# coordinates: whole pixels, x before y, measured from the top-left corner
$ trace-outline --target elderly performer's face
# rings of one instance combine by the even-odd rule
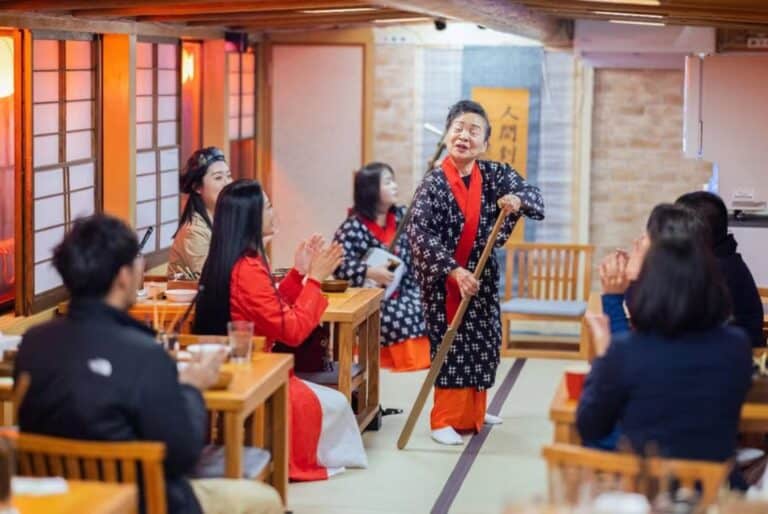
[[[480,115],[473,113],[463,113],[454,119],[446,135],[445,141],[448,153],[458,165],[473,161],[486,151],[487,147],[487,141],[485,140],[486,128],[485,120]]]

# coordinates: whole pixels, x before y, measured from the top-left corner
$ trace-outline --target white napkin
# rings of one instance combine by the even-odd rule
[[[60,477],[46,478],[20,477],[13,477],[11,483],[12,495],[20,495],[43,496],[61,494],[68,492],[68,485],[66,480]]]

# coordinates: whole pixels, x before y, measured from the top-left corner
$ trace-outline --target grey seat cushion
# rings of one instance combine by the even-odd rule
[[[193,474],[193,478],[225,478],[225,449],[223,446],[209,445],[204,448]],[[270,452],[264,449],[255,447],[245,447],[243,451],[243,478],[252,479],[257,478],[269,463],[271,458]]]
[[[502,313],[532,314],[537,315],[564,316],[578,317],[583,315],[587,308],[587,302],[581,301],[545,300],[519,298],[515,298],[501,303],[501,309]]]
[[[333,385],[338,384],[339,368],[338,360],[332,363],[333,369],[332,371],[313,372],[297,372],[295,376],[307,381],[322,385]],[[351,376],[353,378],[362,373],[362,367],[356,363],[353,362]]]

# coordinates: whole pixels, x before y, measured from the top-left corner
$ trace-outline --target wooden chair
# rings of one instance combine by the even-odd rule
[[[165,455],[165,444],[157,442],[110,442],[77,440],[31,434],[21,432],[16,442],[19,475],[36,477],[59,476],[74,480],[94,480],[108,482],[126,483],[138,485],[140,479],[147,514],[165,514],[167,510],[163,462]]]
[[[566,345],[548,342],[539,344],[540,348],[520,348],[511,345],[511,321],[580,322],[586,310],[591,280],[592,245],[583,245],[539,243],[514,243],[507,246],[504,300],[501,305],[502,337],[502,355],[521,357],[586,358],[589,349],[579,347],[578,352],[568,349],[574,345],[566,341]]]
[[[547,462],[549,474],[549,492],[551,501],[559,501],[563,498],[557,498],[557,484],[564,484],[564,476],[575,471],[580,479],[582,473],[598,477],[615,478],[621,490],[628,492],[647,492],[649,486],[658,485],[671,478],[676,479],[681,487],[694,489],[699,485],[702,494],[701,503],[706,506],[716,503],[720,488],[727,476],[730,464],[717,462],[653,458],[642,460],[636,455],[593,450],[578,446],[565,444],[553,444],[542,448],[542,455]],[[578,492],[565,486],[566,500],[574,501]],[[644,483],[644,475],[649,481]]]

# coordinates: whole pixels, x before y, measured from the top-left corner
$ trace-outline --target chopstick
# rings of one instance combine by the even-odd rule
[[[145,233],[139,245],[139,253],[141,253],[149,238],[153,232],[154,228],[153,226],[150,226]]]

